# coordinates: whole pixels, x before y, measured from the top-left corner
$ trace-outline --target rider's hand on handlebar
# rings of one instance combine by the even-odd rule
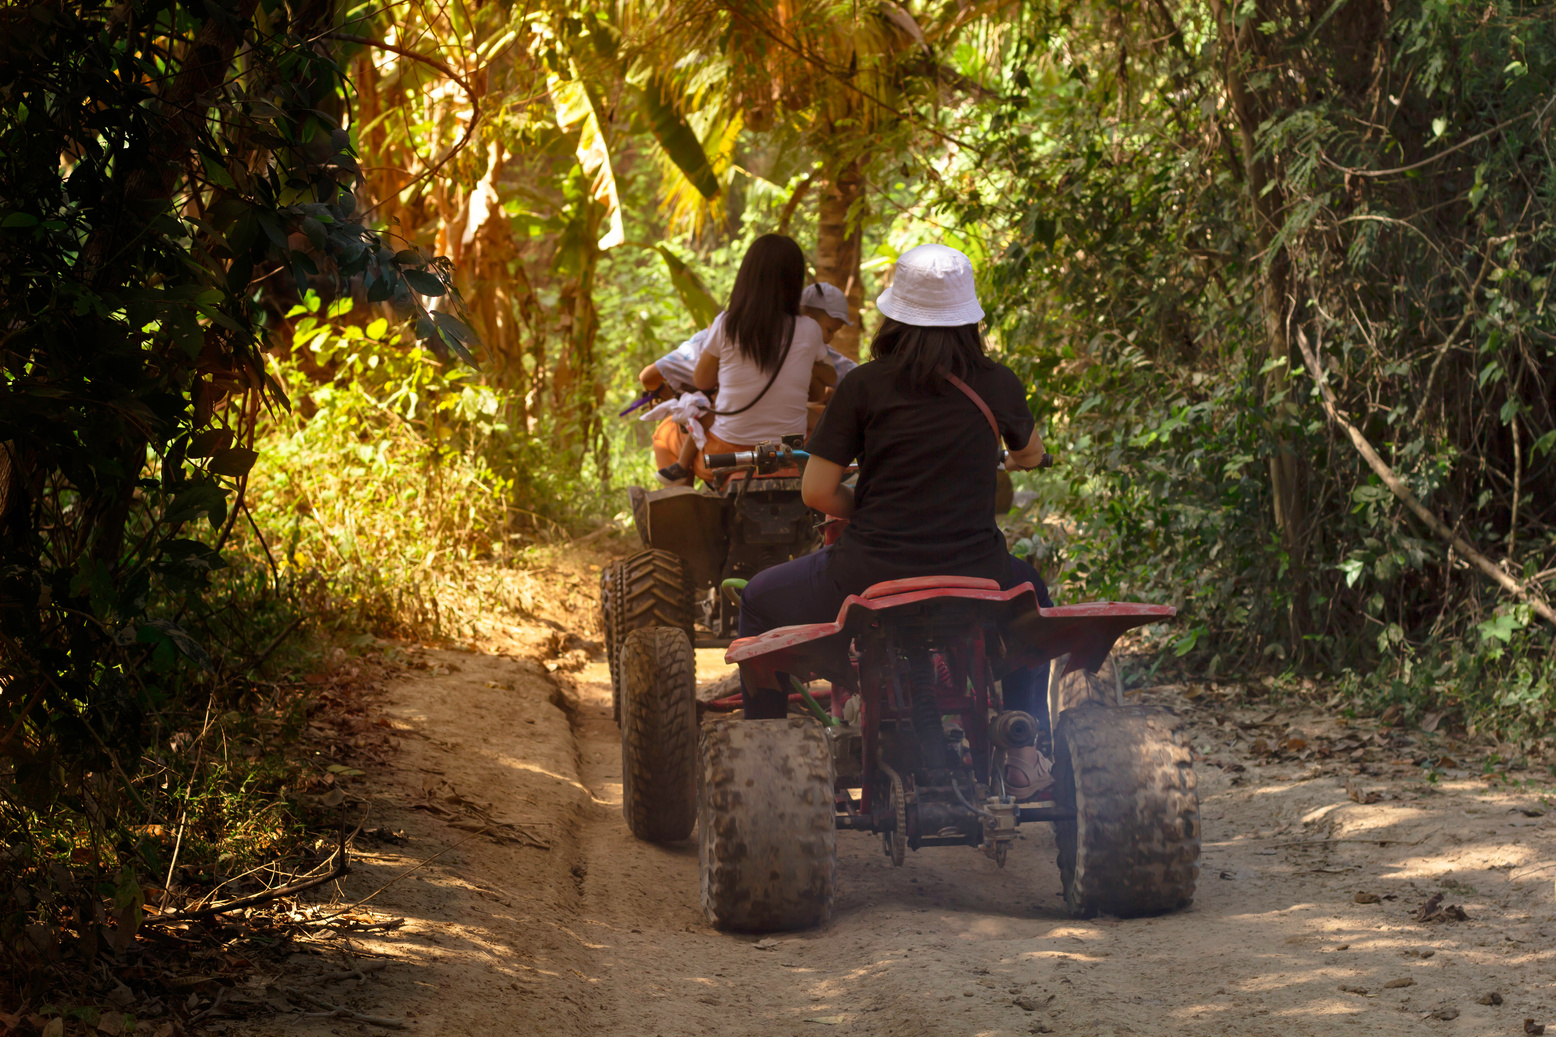
[[[1004,463],[1004,468],[1007,472],[1024,471],[1052,467],[1056,461],[1052,454],[1044,452],[1037,460],[1035,464],[1023,465],[1014,454],[1008,454]]]
[[[1047,467],[1053,463],[1051,457],[1046,453],[1039,432],[1034,428],[1026,444],[1019,448],[1008,452],[1005,467],[1007,471],[1027,470],[1043,467]]]

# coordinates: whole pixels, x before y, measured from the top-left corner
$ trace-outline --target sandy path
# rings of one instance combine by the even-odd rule
[[[889,1035],[1178,1034],[1517,1034],[1525,1017],[1554,1023],[1556,828],[1535,788],[1491,791],[1483,781],[1450,772],[1430,791],[1413,768],[1390,769],[1385,751],[1360,750],[1373,772],[1351,778],[1358,797],[1395,796],[1370,805],[1354,801],[1343,784],[1358,760],[1259,764],[1248,749],[1260,734],[1256,711],[1187,701],[1168,688],[1143,695],[1181,709],[1192,721],[1201,779],[1205,850],[1199,895],[1189,912],[1151,920],[1078,922],[1062,916],[1052,836],[1033,825],[1003,871],[972,849],[925,850],[894,870],[874,837],[841,833],[837,911],[830,927],[765,944],[712,931],[698,909],[695,846],[656,847],[633,841],[620,817],[619,744],[601,664],[579,673],[570,718],[540,667],[514,660],[443,654],[460,672],[402,681],[391,689],[388,710],[396,725],[414,731],[393,774],[369,776],[377,824],[404,829],[412,841],[380,851],[342,885],[344,898],[359,897],[459,837],[467,839],[374,899],[374,915],[406,918],[398,933],[357,938],[358,949],[392,961],[365,981],[331,986],[332,1003],[408,1021],[417,1032],[663,1035],[844,1033]],[[547,823],[548,851],[467,835],[415,806],[427,785],[445,781],[498,816]],[[1470,921],[1419,924],[1411,916],[1437,891],[1465,909]],[[292,1017],[255,1032],[369,1032],[355,1022]],[[1298,717],[1308,739],[1348,737],[1333,721]],[[706,677],[718,673],[717,653],[698,652]],[[1476,1003],[1494,991],[1502,1005]]]

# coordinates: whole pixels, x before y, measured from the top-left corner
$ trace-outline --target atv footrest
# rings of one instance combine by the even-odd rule
[[[1076,813],[1073,809],[1062,808],[1054,801],[1036,801],[1020,805],[1019,818],[1020,822],[1047,822],[1075,819]]]

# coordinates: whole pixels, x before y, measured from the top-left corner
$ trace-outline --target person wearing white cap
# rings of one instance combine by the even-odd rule
[[[810,455],[801,483],[805,503],[828,515],[850,519],[838,542],[818,552],[759,572],[741,594],[740,635],[751,636],[782,626],[834,619],[845,598],[879,582],[915,576],[954,575],[994,579],[1007,588],[1031,582],[1043,607],[1053,604],[1043,581],[1031,564],[1010,555],[994,519],[996,469],[1003,446],[1008,469],[1037,467],[1045,455],[1022,381],[1008,368],[987,357],[978,324],[985,314],[978,302],[971,263],[961,251],[929,243],[901,255],[891,285],[876,300],[884,319],[871,344],[871,360],[844,376],[807,444]],[[1015,672],[1003,680],[1004,706],[1043,715],[1036,672]],[[1029,796],[1047,786],[1047,768],[1034,750],[1013,764],[1006,782]],[[788,703],[784,689],[744,689],[747,718],[781,717]],[[857,486],[844,485],[847,465],[858,460]]]
[[[830,344],[837,331],[844,326],[852,326],[847,300],[843,292],[831,283],[817,282],[805,288],[801,300],[801,312],[817,321],[822,329],[826,348],[827,358],[839,379],[858,366],[858,362],[836,350]],[[825,384],[819,379],[813,379],[811,386],[807,432],[813,429],[832,393],[833,384]]]

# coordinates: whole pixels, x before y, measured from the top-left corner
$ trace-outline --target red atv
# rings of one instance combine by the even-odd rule
[[[1121,705],[1109,684],[1073,676],[1097,672],[1124,630],[1172,618],[1171,607],[1108,602],[1040,609],[1030,583],[1003,591],[992,581],[950,576],[888,581],[846,600],[835,622],[781,628],[733,642],[726,655],[753,688],[781,689],[812,714],[776,720],[732,720],[705,725],[700,742],[697,811],[703,905],[719,928],[750,931],[798,929],[826,922],[834,899],[837,830],[879,832],[895,865],[903,863],[906,848],[976,846],[1002,865],[1022,823],[1053,823],[1066,905],[1076,915],[1140,916],[1180,909],[1192,901],[1198,873],[1200,834],[1195,772],[1175,716],[1162,708]],[[1041,739],[1048,725],[1030,715],[1002,709],[997,679],[1014,669],[1064,658],[1049,689],[1055,783],[1048,799],[1017,803],[1002,787],[1003,753]],[[808,681],[830,681],[830,689],[810,691]]]

